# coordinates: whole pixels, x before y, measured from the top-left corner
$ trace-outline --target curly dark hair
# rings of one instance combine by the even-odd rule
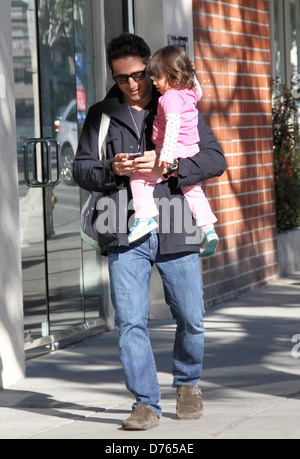
[[[188,55],[185,51],[178,46],[171,45],[162,48],[157,51],[152,58],[148,66],[148,71],[151,76],[160,77],[165,76],[170,86],[175,89],[195,89],[195,71]]]
[[[149,47],[145,41],[140,37],[136,35],[128,33],[124,33],[112,40],[109,44],[107,48],[107,53],[108,63],[111,70],[112,70],[112,63],[113,61],[121,58],[134,56],[136,57],[140,57],[145,65],[147,65],[149,61],[151,55],[151,51]]]

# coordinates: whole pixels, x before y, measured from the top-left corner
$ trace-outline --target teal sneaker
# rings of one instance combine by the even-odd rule
[[[128,238],[130,243],[134,242],[138,240],[149,233],[150,233],[158,228],[158,225],[156,221],[152,218],[150,219],[144,220],[138,219],[135,221],[135,225],[130,229],[130,232]]]
[[[209,230],[211,231],[206,232],[204,238],[204,239],[200,247],[200,257],[203,258],[209,257],[213,255],[216,251],[219,241],[219,239],[217,233],[213,230]]]

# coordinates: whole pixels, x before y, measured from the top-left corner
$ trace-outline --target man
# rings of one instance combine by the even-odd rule
[[[146,430],[157,426],[162,413],[160,405],[160,392],[155,363],[149,338],[147,323],[149,312],[149,289],[152,266],[156,264],[163,281],[166,300],[177,323],[177,328],[173,354],[173,366],[174,386],[177,390],[177,415],[179,419],[199,419],[203,413],[201,391],[198,384],[202,376],[204,341],[203,317],[204,313],[202,278],[199,257],[200,235],[196,231],[193,238],[185,222],[187,212],[181,187],[192,185],[223,174],[226,167],[224,156],[210,129],[199,113],[200,153],[192,158],[180,159],[168,170],[159,167],[152,141],[152,126],[157,107],[158,95],[146,70],[150,57],[150,49],[143,39],[131,34],[124,34],[110,42],[107,51],[109,65],[116,84],[103,101],[91,107],[83,128],[74,165],[74,177],[79,186],[90,191],[103,192],[107,195],[117,216],[99,236],[103,254],[108,255],[112,300],[116,313],[116,322],[119,328],[119,341],[120,355],[124,368],[127,387],[136,399],[131,416],[123,422],[123,430]],[[159,230],[129,245],[128,238],[129,203],[131,199],[130,174],[136,170],[159,178],[165,173],[165,178],[156,186],[155,197],[159,203],[175,203],[176,212],[172,206],[160,205]],[[99,162],[98,151],[98,136],[102,113],[110,116],[110,126],[106,140],[107,148],[107,158]],[[128,155],[140,151],[146,154],[131,160]]]

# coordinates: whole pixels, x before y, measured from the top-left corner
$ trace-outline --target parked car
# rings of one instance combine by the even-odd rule
[[[64,183],[69,186],[74,186],[75,184],[73,177],[73,163],[78,143],[78,121],[83,119],[81,112],[78,117],[77,108],[77,102],[75,98],[66,106],[60,108],[60,114],[54,122],[54,126],[57,133],[57,140],[59,141],[61,148],[61,173]]]

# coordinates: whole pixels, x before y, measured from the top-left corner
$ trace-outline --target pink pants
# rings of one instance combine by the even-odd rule
[[[162,182],[163,178],[157,178],[145,175],[138,172],[134,172],[131,177],[131,185],[135,214],[135,219],[147,219],[158,215],[158,210],[153,197],[155,187],[158,183]],[[217,220],[212,211],[209,203],[200,184],[192,186],[182,187],[182,191],[188,203],[198,227],[214,224]],[[176,150],[179,158],[189,158],[200,152],[198,145],[188,147],[178,144]]]

